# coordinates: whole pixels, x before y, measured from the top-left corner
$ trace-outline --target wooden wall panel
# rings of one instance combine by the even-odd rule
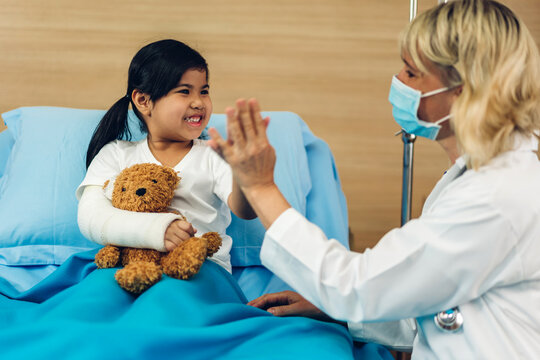
[[[327,141],[333,151],[349,206],[350,226],[354,236],[353,248],[357,250],[374,245],[385,232],[399,224],[400,208],[402,144],[400,138],[392,136],[398,129],[392,118],[387,98],[391,77],[401,66],[397,45],[398,33],[408,21],[408,0],[333,0],[288,0],[254,1],[242,0],[193,2],[172,0],[89,1],[57,0],[0,0],[0,74],[0,112],[27,105],[44,105],[83,108],[107,108],[124,94],[128,65],[135,52],[146,43],[163,38],[177,38],[197,48],[209,61],[211,86],[215,112],[221,112],[238,97],[258,97],[265,110],[284,110],[296,112],[306,121],[315,134]],[[420,139],[416,143],[413,201],[413,217],[418,215],[422,204],[432,187],[448,165],[445,155],[436,144]],[[540,43],[540,2],[536,0],[505,0],[522,17]],[[421,9],[434,5],[437,1],[420,1]]]

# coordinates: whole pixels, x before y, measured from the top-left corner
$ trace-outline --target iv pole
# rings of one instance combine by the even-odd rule
[[[402,185],[401,217],[401,227],[410,220],[411,214],[412,184],[413,176],[413,167],[414,145],[416,138],[415,134],[410,134],[402,130],[401,132],[403,144],[403,162]],[[418,7],[417,0],[410,0],[410,22],[416,17]],[[397,352],[397,360],[403,360],[405,356],[403,352]],[[438,0],[438,4],[445,3],[448,1],[446,0]]]
[[[403,161],[402,184],[401,214],[401,227],[410,220],[411,214],[413,169],[414,147],[414,143],[416,139],[416,135],[401,131],[401,137],[403,144]],[[410,0],[410,22],[416,17],[417,11],[417,0]]]
[[[417,137],[413,134],[410,134],[402,130],[401,132],[403,145],[403,161],[402,184],[401,215],[401,227],[410,220],[411,214],[413,169],[414,151],[414,143]],[[417,0],[410,0],[410,22],[416,17],[418,7]],[[448,1],[446,0],[438,0],[438,4],[445,3]]]

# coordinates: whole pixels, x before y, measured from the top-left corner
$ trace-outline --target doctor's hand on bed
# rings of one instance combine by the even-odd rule
[[[166,230],[164,237],[164,244],[167,251],[172,251],[183,242],[188,240],[195,235],[197,231],[190,223],[184,220],[178,220],[173,221]]]
[[[276,161],[275,150],[269,142],[266,132],[270,119],[262,117],[257,99],[238,99],[236,103],[236,108],[228,107],[225,111],[227,118],[227,139],[223,139],[214,127],[208,130],[211,138],[208,142],[209,146],[215,151],[230,165],[236,182],[265,228],[269,227],[281,213],[287,210],[290,206],[274,182],[274,169]]]
[[[299,294],[292,291],[284,291],[276,293],[266,294],[247,303],[248,305],[265,310],[276,316],[282,317],[293,316],[303,316],[318,320],[337,323],[346,326],[346,323],[338,321],[332,318],[318,308]]]

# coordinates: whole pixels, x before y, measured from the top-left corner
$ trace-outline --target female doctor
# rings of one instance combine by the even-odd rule
[[[396,348],[413,348],[412,358],[513,359],[538,357],[540,350],[540,165],[536,154],[540,124],[540,63],[538,50],[525,25],[505,6],[491,0],[461,0],[442,4],[420,15],[405,29],[400,42],[404,68],[391,80],[390,96],[395,120],[407,132],[435,140],[442,146],[454,164],[440,180],[426,202],[420,217],[386,234],[374,248],[361,253],[351,252],[334,240],[328,240],[320,229],[291,208],[273,181],[275,154],[265,135],[266,120],[261,118],[256,100],[238,100],[235,109],[227,108],[229,139],[223,139],[212,129],[210,145],[231,165],[236,179],[267,230],[261,252],[262,263],[302,295],[290,292],[266,295],[249,303],[280,315],[304,315],[322,318],[327,314],[334,319],[348,322],[349,330],[355,338],[383,343]]]

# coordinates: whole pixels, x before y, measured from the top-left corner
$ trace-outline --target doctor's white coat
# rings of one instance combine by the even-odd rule
[[[502,154],[480,169],[466,171],[463,159],[459,159],[439,182],[427,200],[421,216],[386,234],[375,247],[361,254],[349,251],[335,240],[328,240],[318,227],[310,223],[294,209],[287,210],[268,228],[261,252],[261,262],[310,301],[334,318],[348,322],[352,335],[360,339],[380,342],[395,348],[406,348],[413,343],[413,359],[508,359],[537,358],[540,353],[540,164],[535,153],[538,147],[537,139],[520,139],[513,150]],[[434,314],[458,306],[465,322],[459,330],[452,332],[439,329],[434,322]],[[390,322],[410,318],[417,321]]]

